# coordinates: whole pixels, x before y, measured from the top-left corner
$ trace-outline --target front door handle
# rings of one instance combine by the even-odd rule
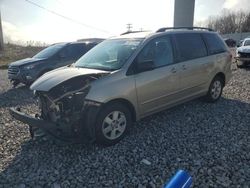
[[[172,68],[171,71],[172,73],[176,73],[176,71],[177,73],[176,68]]]
[[[185,70],[187,69],[186,65],[182,65],[182,69]]]

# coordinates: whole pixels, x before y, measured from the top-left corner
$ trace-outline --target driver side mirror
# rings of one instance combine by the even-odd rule
[[[136,63],[136,68],[138,73],[152,70],[154,69],[154,61],[152,60],[146,60],[144,61],[140,61],[142,62],[138,61]]]

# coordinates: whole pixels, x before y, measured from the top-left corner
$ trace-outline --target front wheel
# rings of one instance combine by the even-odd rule
[[[19,85],[21,82],[18,80],[11,80],[11,81],[13,88],[16,88],[18,84]]]
[[[206,96],[206,100],[209,102],[216,102],[221,96],[223,89],[223,81],[221,77],[217,76],[212,80],[212,81],[210,85],[209,89]]]
[[[127,107],[126,106],[119,103],[110,103],[112,104],[107,104],[100,112],[97,120],[96,127],[96,139],[98,144],[105,145],[111,145],[115,144],[121,140],[125,135],[127,133],[128,129],[132,123],[131,114]]]

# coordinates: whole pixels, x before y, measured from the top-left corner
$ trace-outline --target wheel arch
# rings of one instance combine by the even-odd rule
[[[223,82],[223,88],[225,85],[226,78],[224,73],[222,72],[218,72],[214,77],[214,78],[217,77],[221,78]]]
[[[104,106],[105,106],[115,103],[119,103],[126,106],[129,110],[131,113],[132,121],[134,122],[137,120],[137,116],[135,108],[131,102],[127,100],[122,98],[117,98],[119,99],[114,99],[109,101],[104,104]]]

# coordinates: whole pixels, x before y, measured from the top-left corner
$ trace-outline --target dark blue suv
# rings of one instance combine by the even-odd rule
[[[46,48],[31,58],[22,59],[17,61],[10,64],[8,68],[8,77],[12,83],[14,87],[21,83],[28,85],[30,84],[43,74],[54,69],[72,64],[88,51],[96,45],[103,40],[90,41],[86,40],[83,42],[57,43]]]

